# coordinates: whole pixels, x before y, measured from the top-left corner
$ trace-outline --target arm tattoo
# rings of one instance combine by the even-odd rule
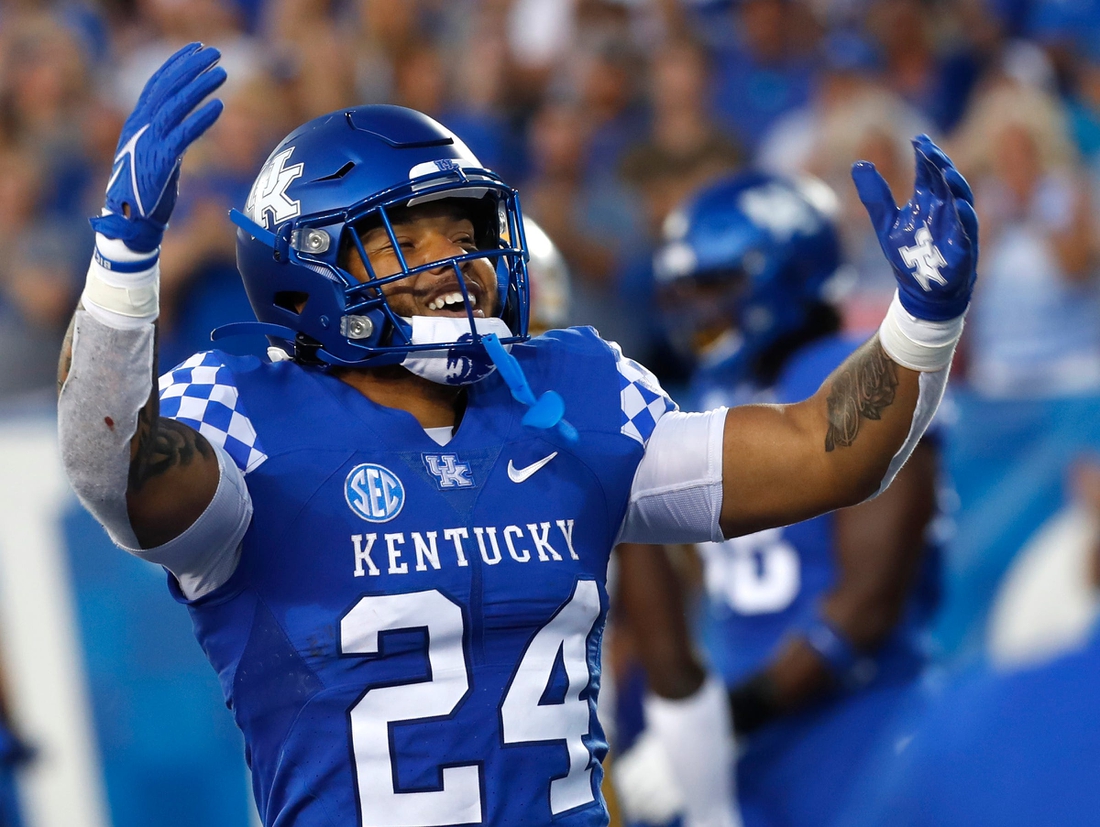
[[[140,490],[145,483],[174,467],[187,465],[199,458],[206,460],[214,456],[211,447],[199,433],[183,423],[157,417],[155,429],[150,427],[148,414],[150,407],[146,406],[139,416],[138,436],[140,440],[138,451],[130,464],[129,489],[132,493]]]
[[[879,420],[883,410],[893,403],[898,382],[897,366],[885,353],[876,337],[861,348],[843,365],[833,381],[827,400],[829,426],[825,441],[825,452],[832,452],[835,448],[851,446],[857,437],[862,420]]]
[[[148,482],[175,467],[188,465],[199,458],[206,460],[213,456],[213,450],[204,437],[185,424],[159,416],[159,394],[157,372],[159,361],[159,329],[154,346],[152,391],[148,400],[139,413],[135,438],[137,446],[131,457],[128,484],[129,493],[136,493]]]

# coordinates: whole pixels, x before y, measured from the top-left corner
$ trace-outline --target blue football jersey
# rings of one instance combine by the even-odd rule
[[[698,546],[704,561],[707,602],[702,631],[713,668],[732,686],[763,667],[776,651],[782,638],[794,630],[808,626],[816,615],[817,604],[835,584],[838,573],[834,543],[834,515],[828,514],[801,523]],[[811,397],[830,373],[860,345],[864,340],[836,335],[816,341],[791,357],[772,388],[727,384],[721,370],[700,373],[691,389],[696,409],[753,402],[792,403]],[[927,614],[922,605],[934,598],[923,586],[914,591],[913,607],[876,655],[878,681],[892,681],[911,678],[923,664],[921,625]]]
[[[581,435],[577,443],[520,424],[524,409],[496,374],[468,388],[468,405],[452,441],[441,448],[407,412],[380,406],[323,370],[213,352],[196,355],[162,379],[162,413],[189,424],[225,448],[244,471],[255,511],[238,567],[227,583],[189,605],[197,638],[219,675],[227,703],[243,733],[260,815],[267,827],[412,827],[416,825],[606,825],[609,816],[599,791],[606,743],[594,712],[600,681],[600,644],[608,602],[605,579],[609,553],[626,511],[632,479],[656,420],[674,406],[648,373],[586,328],[552,333],[512,349],[537,394],[552,387],[564,396],[567,417]]]

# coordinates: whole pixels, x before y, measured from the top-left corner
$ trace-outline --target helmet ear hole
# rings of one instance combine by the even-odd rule
[[[302,291],[279,291],[274,294],[273,303],[277,306],[281,308],[297,314],[301,314],[309,298],[309,294]]]

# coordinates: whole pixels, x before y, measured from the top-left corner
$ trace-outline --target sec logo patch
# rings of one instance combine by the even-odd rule
[[[352,468],[345,481],[345,498],[352,511],[364,520],[376,523],[386,522],[396,517],[402,509],[405,499],[405,492],[401,481],[388,468],[375,464],[365,463]]]

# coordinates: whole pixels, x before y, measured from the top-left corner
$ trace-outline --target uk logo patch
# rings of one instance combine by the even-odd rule
[[[364,520],[374,523],[388,522],[396,517],[402,510],[405,500],[405,490],[399,478],[391,471],[383,466],[370,463],[356,465],[349,473],[345,481],[345,497],[348,505],[354,513]]]
[[[426,454],[422,455],[425,467],[430,475],[434,477],[438,487],[442,490],[450,490],[475,487],[475,483],[471,475],[471,467],[469,463],[460,461],[456,453],[441,453],[439,454]]]

